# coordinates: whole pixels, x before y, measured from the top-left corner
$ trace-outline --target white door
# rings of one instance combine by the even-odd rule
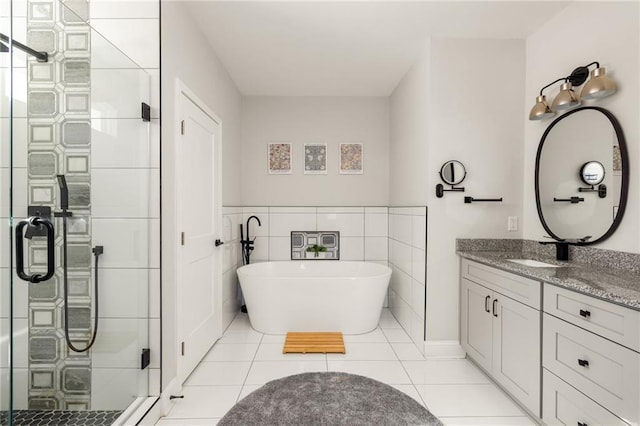
[[[179,98],[180,134],[178,140],[178,197],[179,252],[177,293],[178,305],[177,321],[178,337],[178,377],[183,382],[198,364],[203,357],[221,335],[221,284],[222,278],[220,249],[216,247],[215,240],[221,236],[220,177],[221,128],[219,120],[194,102],[194,97],[181,89]]]

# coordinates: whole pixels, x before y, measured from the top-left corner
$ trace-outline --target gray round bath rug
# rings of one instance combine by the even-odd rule
[[[378,381],[362,376],[336,372],[319,372],[298,374],[269,382],[247,396],[230,409],[220,421],[218,426],[279,425],[442,425],[441,421],[419,403],[399,390]]]

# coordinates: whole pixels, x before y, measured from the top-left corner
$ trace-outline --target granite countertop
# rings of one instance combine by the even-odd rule
[[[457,254],[464,258],[471,260],[509,272],[569,289],[627,307],[636,310],[640,310],[640,275],[631,271],[615,268],[609,268],[571,261],[559,261],[552,257],[517,250],[509,251],[493,251],[457,250]],[[508,261],[508,259],[530,259],[554,265],[561,265],[558,267],[532,267]]]

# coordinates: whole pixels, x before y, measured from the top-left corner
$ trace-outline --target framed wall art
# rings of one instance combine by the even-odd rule
[[[315,143],[311,144],[304,144],[304,174],[327,174],[327,144],[322,144]]]
[[[268,170],[269,174],[292,174],[292,147],[291,143],[268,143]]]
[[[340,163],[339,170],[340,174],[363,174],[363,143],[341,143],[339,149]]]

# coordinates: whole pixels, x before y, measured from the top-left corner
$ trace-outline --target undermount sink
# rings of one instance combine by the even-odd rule
[[[531,267],[559,267],[559,265],[555,265],[542,262],[530,259],[507,259],[508,261],[520,264]]]

